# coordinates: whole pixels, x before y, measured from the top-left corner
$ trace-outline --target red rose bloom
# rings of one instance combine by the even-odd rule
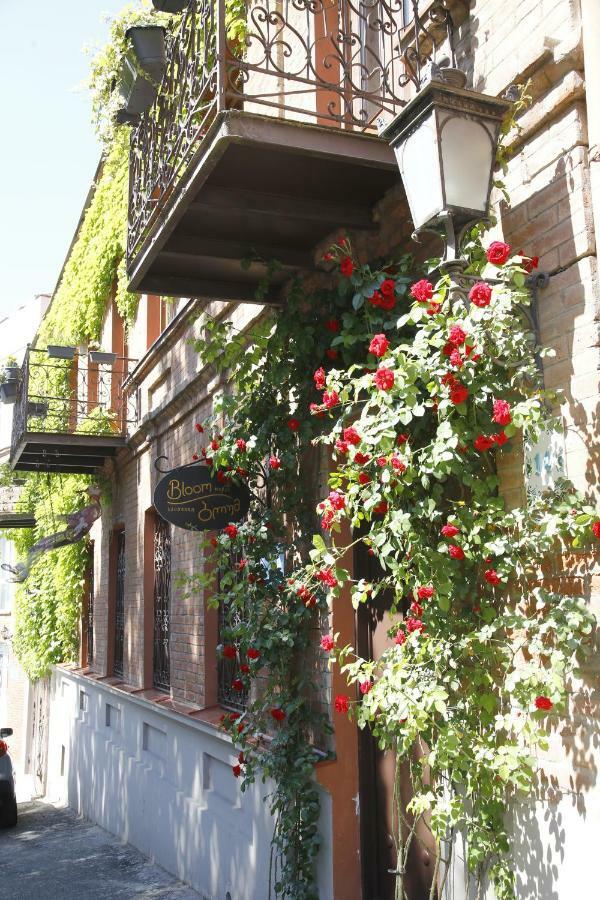
[[[380,501],[373,509],[373,514],[377,516],[383,516],[387,513],[388,509],[388,503],[385,501]]]
[[[359,465],[363,465],[369,462],[371,458],[370,454],[366,454],[359,451],[357,451],[354,456],[354,462]]]
[[[278,722],[284,721],[286,717],[286,713],[282,709],[278,708],[272,708],[271,711],[271,715],[274,720]]]
[[[359,444],[361,440],[361,436],[354,427],[350,426],[343,430],[343,439],[349,444],[355,446]]]
[[[393,469],[400,474],[402,474],[406,471],[407,467],[405,462],[398,457],[394,455],[391,459],[391,464]]]
[[[408,433],[402,433],[397,436],[396,441],[399,446],[401,446],[407,442],[409,437]]]
[[[390,311],[395,308],[396,302],[395,294],[383,295],[379,293],[378,295],[379,297],[378,303],[373,305],[377,305],[385,311]]]
[[[506,243],[498,241],[495,241],[491,243],[486,252],[487,261],[497,266],[503,265],[509,259],[511,247]]]
[[[287,425],[290,430],[294,432],[295,432],[299,429],[300,425],[300,421],[293,417],[288,420]]]
[[[323,402],[327,409],[330,409],[337,405],[339,401],[339,396],[336,391],[330,391],[332,392],[325,391],[323,395]]]
[[[341,260],[340,265],[340,273],[346,277],[350,277],[353,273],[354,269],[354,264],[352,260],[348,255]]]
[[[331,491],[328,496],[328,500],[332,507],[336,510],[341,510],[345,508],[345,498],[343,494],[337,491]]]
[[[224,528],[223,531],[229,538],[233,540],[237,536],[238,532],[237,528],[234,524],[230,524]]]
[[[269,465],[270,469],[275,470],[279,469],[281,466],[281,462],[279,458],[273,455],[269,457]]]
[[[369,475],[368,475],[364,472],[360,472],[358,476],[358,480],[361,485],[365,485],[371,483],[371,479]]]
[[[451,402],[455,405],[459,405],[465,402],[469,396],[469,392],[467,388],[463,385],[459,383],[455,383],[451,388],[450,394],[450,398]]]
[[[322,649],[326,652],[330,652],[333,648],[335,644],[334,638],[330,635],[323,635],[320,641],[320,645]]]
[[[213,548],[217,548],[218,544],[218,542],[216,538],[215,537],[211,537],[210,539],[210,543]]]
[[[464,550],[459,546],[454,544],[450,544],[448,550],[449,548],[449,553],[450,557],[457,560],[461,560],[465,558]]]
[[[502,426],[508,425],[512,420],[509,403],[502,399],[496,399],[493,404],[493,421]]]
[[[482,308],[487,306],[490,304],[492,291],[490,285],[484,282],[479,282],[473,285],[469,293],[469,300],[476,306]]]
[[[313,377],[316,389],[318,390],[322,390],[325,388],[326,378],[326,374],[324,369],[321,367],[314,372]]]
[[[463,359],[458,349],[454,349],[450,355],[449,361],[452,366],[458,369],[462,367],[463,363]]]
[[[544,696],[538,696],[535,700],[535,705],[538,710],[547,711],[551,710],[553,706],[553,702],[548,697]]]
[[[460,529],[451,524],[447,524],[442,527],[441,532],[442,536],[449,538],[455,537],[456,535],[460,533]]]
[[[371,681],[366,680],[359,683],[359,690],[362,695],[366,695],[371,689],[372,685]]]
[[[421,279],[410,287],[410,295],[419,302],[427,302],[432,299],[433,291],[433,286],[427,279]]]
[[[235,659],[237,655],[237,651],[235,646],[231,645],[224,645],[222,652],[223,657],[229,659]]]
[[[501,583],[501,579],[495,569],[491,568],[486,570],[484,574],[485,580],[491,585],[497,585]]]
[[[441,308],[441,304],[436,302],[431,302],[426,311],[427,315],[431,316],[435,315],[439,312]]]
[[[393,297],[395,293],[396,284],[393,279],[388,278],[384,280],[381,284],[379,289],[384,297]]]
[[[423,622],[419,619],[412,617],[407,617],[405,621],[406,628],[409,633],[418,632],[424,631],[424,626]]]
[[[323,569],[316,573],[316,579],[326,585],[333,588],[337,586],[338,582],[336,578],[331,569]]]
[[[246,450],[247,445],[245,440],[240,438],[236,440],[236,446],[241,452],[245,452]]]
[[[491,438],[484,435],[479,435],[474,442],[474,448],[481,452],[486,452],[494,446],[495,441]]]
[[[383,333],[374,335],[369,345],[369,352],[378,357],[382,357],[387,351],[389,347],[389,342]]]
[[[337,360],[338,356],[339,355],[337,350],[333,348],[330,348],[325,351],[326,355],[329,359],[333,361]]]
[[[386,368],[379,368],[373,378],[375,384],[380,390],[387,391],[393,387],[394,383],[394,374],[393,370]]]
[[[198,433],[202,433],[205,431],[204,430],[203,426],[199,423],[195,423],[195,428]]]
[[[211,449],[214,451],[218,450],[219,446],[220,446],[218,441],[214,439],[213,439],[210,444]]]
[[[449,342],[456,347],[457,347],[465,343],[467,335],[463,328],[459,325],[456,324],[451,327],[449,334]]]
[[[421,617],[423,613],[423,606],[419,603],[417,601],[413,601],[410,606],[410,610],[413,615],[417,617]]]
[[[421,600],[431,599],[435,592],[434,586],[420,586],[417,590],[417,595],[420,601]]]
[[[600,541],[600,520],[596,520],[591,526],[591,529],[595,537]]]
[[[192,459],[193,461],[197,461],[199,458],[198,454],[194,453],[193,455],[192,453]]]
[[[504,431],[502,431],[492,436],[492,439],[497,446],[503,446],[507,442],[508,438]]]
[[[235,764],[237,765],[232,766],[232,771],[235,777],[239,777],[241,774],[241,767],[239,764]]]
[[[349,697],[344,694],[337,694],[334,701],[335,710],[340,713],[347,713],[349,709]]]
[[[260,652],[255,648],[249,648],[246,654],[249,659],[253,660],[257,660],[260,656]]]
[[[334,318],[330,318],[324,322],[324,327],[329,331],[333,333],[339,332],[341,327],[339,320]]]
[[[243,681],[240,679],[234,679],[231,684],[232,689],[239,692],[243,691],[244,687]]]
[[[376,463],[379,467],[384,468],[387,464],[387,457],[383,456],[381,456],[376,458]]]
[[[397,645],[402,646],[406,641],[406,634],[401,630],[399,630],[396,634],[394,638],[394,641]]]
[[[336,439],[335,446],[337,451],[342,454],[347,454],[349,449],[349,444],[345,441],[340,439]]]

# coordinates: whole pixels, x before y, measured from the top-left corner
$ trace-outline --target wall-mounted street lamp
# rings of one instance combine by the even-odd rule
[[[509,101],[466,89],[466,75],[458,69],[433,65],[431,69],[431,78],[419,91],[415,97],[381,132],[381,136],[388,140],[394,150],[407,197],[416,233],[425,230],[442,230],[446,242],[445,263],[457,260],[461,229],[487,216],[499,133],[502,120],[510,105]]]

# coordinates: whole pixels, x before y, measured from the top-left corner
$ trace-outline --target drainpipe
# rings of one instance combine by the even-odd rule
[[[600,5],[597,0],[581,0],[581,18],[583,42],[586,97],[586,105],[589,149],[591,197],[594,223],[596,254],[597,260],[600,247],[600,54],[598,50],[600,46]]]

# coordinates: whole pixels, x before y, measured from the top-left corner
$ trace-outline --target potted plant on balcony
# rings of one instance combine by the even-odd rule
[[[153,99],[166,65],[166,32],[175,28],[179,19],[155,10],[147,4],[134,10],[129,6],[111,20],[109,41],[102,47],[95,50],[91,64],[88,85],[92,95],[92,112],[97,131],[101,139],[109,143],[112,138],[117,114],[121,124],[135,124],[140,114]]]
[[[6,360],[3,371],[0,374],[0,401],[3,403],[13,403],[16,398],[17,388],[20,376],[20,369],[14,357],[10,357]]]
[[[47,350],[48,356],[51,358],[69,360],[73,360],[76,352],[76,348],[71,346],[61,345],[48,345]]]
[[[189,0],[152,0],[152,2],[154,9],[167,13],[180,13],[184,11],[188,4]]]
[[[93,363],[113,366],[117,359],[117,354],[113,352],[106,352],[99,350],[90,349],[88,352],[89,361]]]

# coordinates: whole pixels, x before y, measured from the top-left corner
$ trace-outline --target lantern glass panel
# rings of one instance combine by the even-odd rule
[[[413,221],[416,229],[436,216],[444,207],[437,139],[435,115],[432,113],[420,121],[417,126],[395,150]]]
[[[490,176],[492,168],[493,143],[490,134],[484,125],[472,119],[456,116],[450,116],[441,125],[441,151],[446,205],[483,213],[487,211]]]

